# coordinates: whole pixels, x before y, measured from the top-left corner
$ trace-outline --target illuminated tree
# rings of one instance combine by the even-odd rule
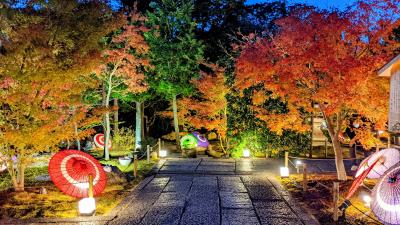
[[[129,18],[125,18],[128,24],[123,26],[122,30],[113,36],[108,48],[104,53],[104,63],[97,74],[103,85],[104,95],[102,103],[106,110],[104,118],[105,146],[108,146],[110,141],[111,126],[110,125],[110,117],[109,104],[113,93],[118,90],[122,90],[139,95],[147,90],[147,84],[145,84],[144,67],[149,65],[148,61],[144,56],[148,50],[148,46],[144,39],[143,34],[147,29],[143,25],[144,18],[140,15],[136,13],[132,13]],[[137,95],[136,108],[136,148],[140,148],[141,142],[141,112],[142,114],[140,98]],[[104,156],[106,160],[109,160],[109,149],[106,147],[104,149]]]
[[[186,122],[198,129],[205,128],[210,131],[217,131],[220,141],[220,145],[224,152],[226,152],[225,147],[227,143],[227,102],[226,95],[230,89],[226,86],[224,74],[224,69],[215,65],[211,65],[212,73],[203,72],[200,79],[191,81],[198,90],[200,96],[197,98],[184,98],[179,102],[180,116],[181,118],[185,118]]]
[[[152,26],[152,30],[146,33],[146,40],[149,44],[150,48],[150,56],[151,62],[154,67],[153,73],[149,76],[150,84],[159,94],[172,102],[173,113],[174,117],[174,125],[177,149],[180,149],[180,142],[179,127],[177,107],[177,98],[180,96],[187,96],[193,93],[193,86],[190,82],[192,78],[199,76],[199,63],[202,58],[203,50],[203,45],[195,38],[194,31],[196,25],[191,16],[193,5],[192,1],[188,0],[181,1],[163,0],[158,4],[153,2],[151,6],[155,9],[153,13],[148,13],[149,24]]]
[[[81,102],[81,94],[90,84],[80,82],[81,78],[97,67],[100,60],[100,46],[97,41],[108,32],[109,20],[102,16],[110,12],[106,4],[79,3],[72,1],[64,2],[56,1],[38,3],[37,7],[20,9],[10,7],[2,8],[9,13],[3,14],[12,26],[2,30],[6,30],[6,38],[2,39],[0,67],[0,151],[7,159],[7,168],[11,176],[14,189],[18,191],[24,191],[24,172],[27,166],[34,160],[33,155],[42,152],[57,151],[60,143],[64,140],[80,139],[92,133],[92,129],[85,129],[91,124],[97,122],[96,112],[90,109]],[[80,134],[75,131],[81,129]],[[61,13],[64,20],[60,19]],[[82,17],[86,17],[83,22]]]
[[[263,106],[266,98],[265,92],[255,93],[255,98],[253,102],[260,118],[266,121],[270,128],[279,133],[286,129],[302,131],[309,130],[304,115],[316,111],[321,112],[327,124],[327,128],[333,144],[338,179],[345,180],[346,176],[343,160],[343,155],[338,136],[342,132],[346,120],[350,119],[353,114],[358,114],[367,118],[374,123],[376,128],[383,127],[386,121],[387,112],[388,86],[387,82],[378,78],[375,72],[386,61],[391,57],[393,46],[391,37],[393,28],[398,26],[399,20],[395,21],[390,14],[395,15],[398,10],[397,5],[391,5],[386,1],[372,1],[361,3],[351,11],[345,13],[331,12],[303,6],[292,9],[291,15],[276,22],[279,27],[278,33],[265,38],[258,38],[253,35],[249,36],[242,53],[237,62],[237,86],[242,90],[253,85],[263,83],[268,91],[272,91],[274,98],[279,98],[287,104],[288,112],[284,113],[265,110]]]

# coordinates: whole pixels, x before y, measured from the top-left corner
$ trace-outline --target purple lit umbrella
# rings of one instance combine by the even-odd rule
[[[372,199],[371,204],[371,209],[378,218],[385,224],[391,225],[400,224],[400,162],[392,167],[388,170],[386,172],[381,179],[374,188],[371,195]]]
[[[198,141],[197,146],[197,147],[201,147],[208,148],[209,144],[209,143],[206,137],[198,132],[193,132],[193,134],[192,132],[193,136],[195,136]]]
[[[373,179],[379,178],[391,167],[399,162],[400,162],[400,153],[397,149],[391,148],[387,149],[385,149],[377,152],[371,155],[362,161],[357,171],[355,176],[356,178],[359,176],[372,165],[376,162],[377,162],[372,170],[368,173],[367,177]]]

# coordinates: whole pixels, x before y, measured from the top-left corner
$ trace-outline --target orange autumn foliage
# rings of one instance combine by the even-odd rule
[[[200,79],[193,80],[192,82],[199,92],[199,98],[192,97],[188,98],[184,98],[178,102],[180,120],[194,128],[199,129],[204,128],[210,131],[216,131],[221,139],[221,143],[226,142],[227,126],[227,99],[225,97],[229,90],[225,83],[224,69],[216,65],[208,65],[212,71],[211,73],[202,72]]]
[[[228,93],[229,89],[225,84],[224,69],[216,66],[212,66],[213,74],[207,74],[203,71],[201,79],[192,81],[193,83],[200,93],[201,95],[201,101],[193,101],[193,99],[189,99],[187,98],[182,100],[180,104],[186,105],[188,109],[194,111],[194,115],[187,118],[190,124],[197,128],[203,127],[209,130],[216,130],[218,134],[224,137],[226,136],[227,128],[227,122],[226,113],[227,101],[225,95]]]
[[[107,13],[107,6],[99,4],[93,5],[90,9],[86,8],[86,13],[91,10],[84,24],[77,20],[73,21],[75,14],[80,16],[83,12],[78,4],[71,4],[69,9],[63,9],[64,16],[69,18],[61,23],[58,16],[60,12],[57,7],[49,7],[47,13],[38,10],[35,14],[29,13],[23,9],[9,9],[9,14],[5,14],[12,26],[8,27],[7,41],[3,42],[0,59],[0,151],[7,159],[8,169],[15,190],[24,191],[24,171],[34,159],[35,154],[59,150],[59,144],[63,141],[83,138],[92,133],[91,125],[99,122],[99,118],[95,110],[89,109],[82,101],[82,94],[87,88],[92,87],[91,83],[82,82],[100,62],[100,46],[97,41],[110,31],[110,20],[101,20],[99,12]],[[74,16],[67,14],[67,10],[74,11]],[[77,136],[75,128],[83,130]],[[96,22],[103,21],[102,27]],[[80,34],[85,31],[86,36]]]
[[[138,13],[133,13],[123,18],[126,23],[122,28],[123,31],[119,34],[113,37],[111,43],[123,47],[108,49],[104,51],[103,56],[104,63],[99,68],[97,72],[100,77],[102,73],[108,74],[112,73],[117,78],[121,79],[123,83],[127,85],[130,91],[139,93],[147,90],[147,84],[144,82],[145,78],[142,66],[149,66],[149,60],[143,55],[147,55],[149,48],[142,34],[149,30],[143,24],[147,19]],[[108,67],[110,63],[114,65],[111,72]],[[110,77],[106,75],[104,79],[106,80]],[[139,25],[135,24],[137,23],[142,23]],[[115,83],[114,86],[118,86]]]

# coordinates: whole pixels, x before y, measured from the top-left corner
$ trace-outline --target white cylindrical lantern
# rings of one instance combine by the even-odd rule
[[[167,151],[165,150],[160,150],[159,153],[159,157],[161,158],[165,158],[167,155]]]
[[[84,198],[79,201],[78,206],[80,215],[92,215],[95,211],[96,210],[95,199],[93,198]]]
[[[280,167],[280,176],[283,177],[289,177],[289,168],[287,167]]]
[[[243,157],[245,158],[249,158],[250,157],[250,153],[249,149],[244,149],[243,152]]]

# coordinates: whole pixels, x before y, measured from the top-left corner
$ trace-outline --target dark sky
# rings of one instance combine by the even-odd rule
[[[356,1],[354,0],[288,0],[286,1],[290,4],[297,3],[303,3],[316,6],[320,8],[328,9],[330,8],[334,8],[343,9],[347,7],[350,4]],[[270,0],[247,0],[247,3],[250,4],[263,2],[267,2]]]

